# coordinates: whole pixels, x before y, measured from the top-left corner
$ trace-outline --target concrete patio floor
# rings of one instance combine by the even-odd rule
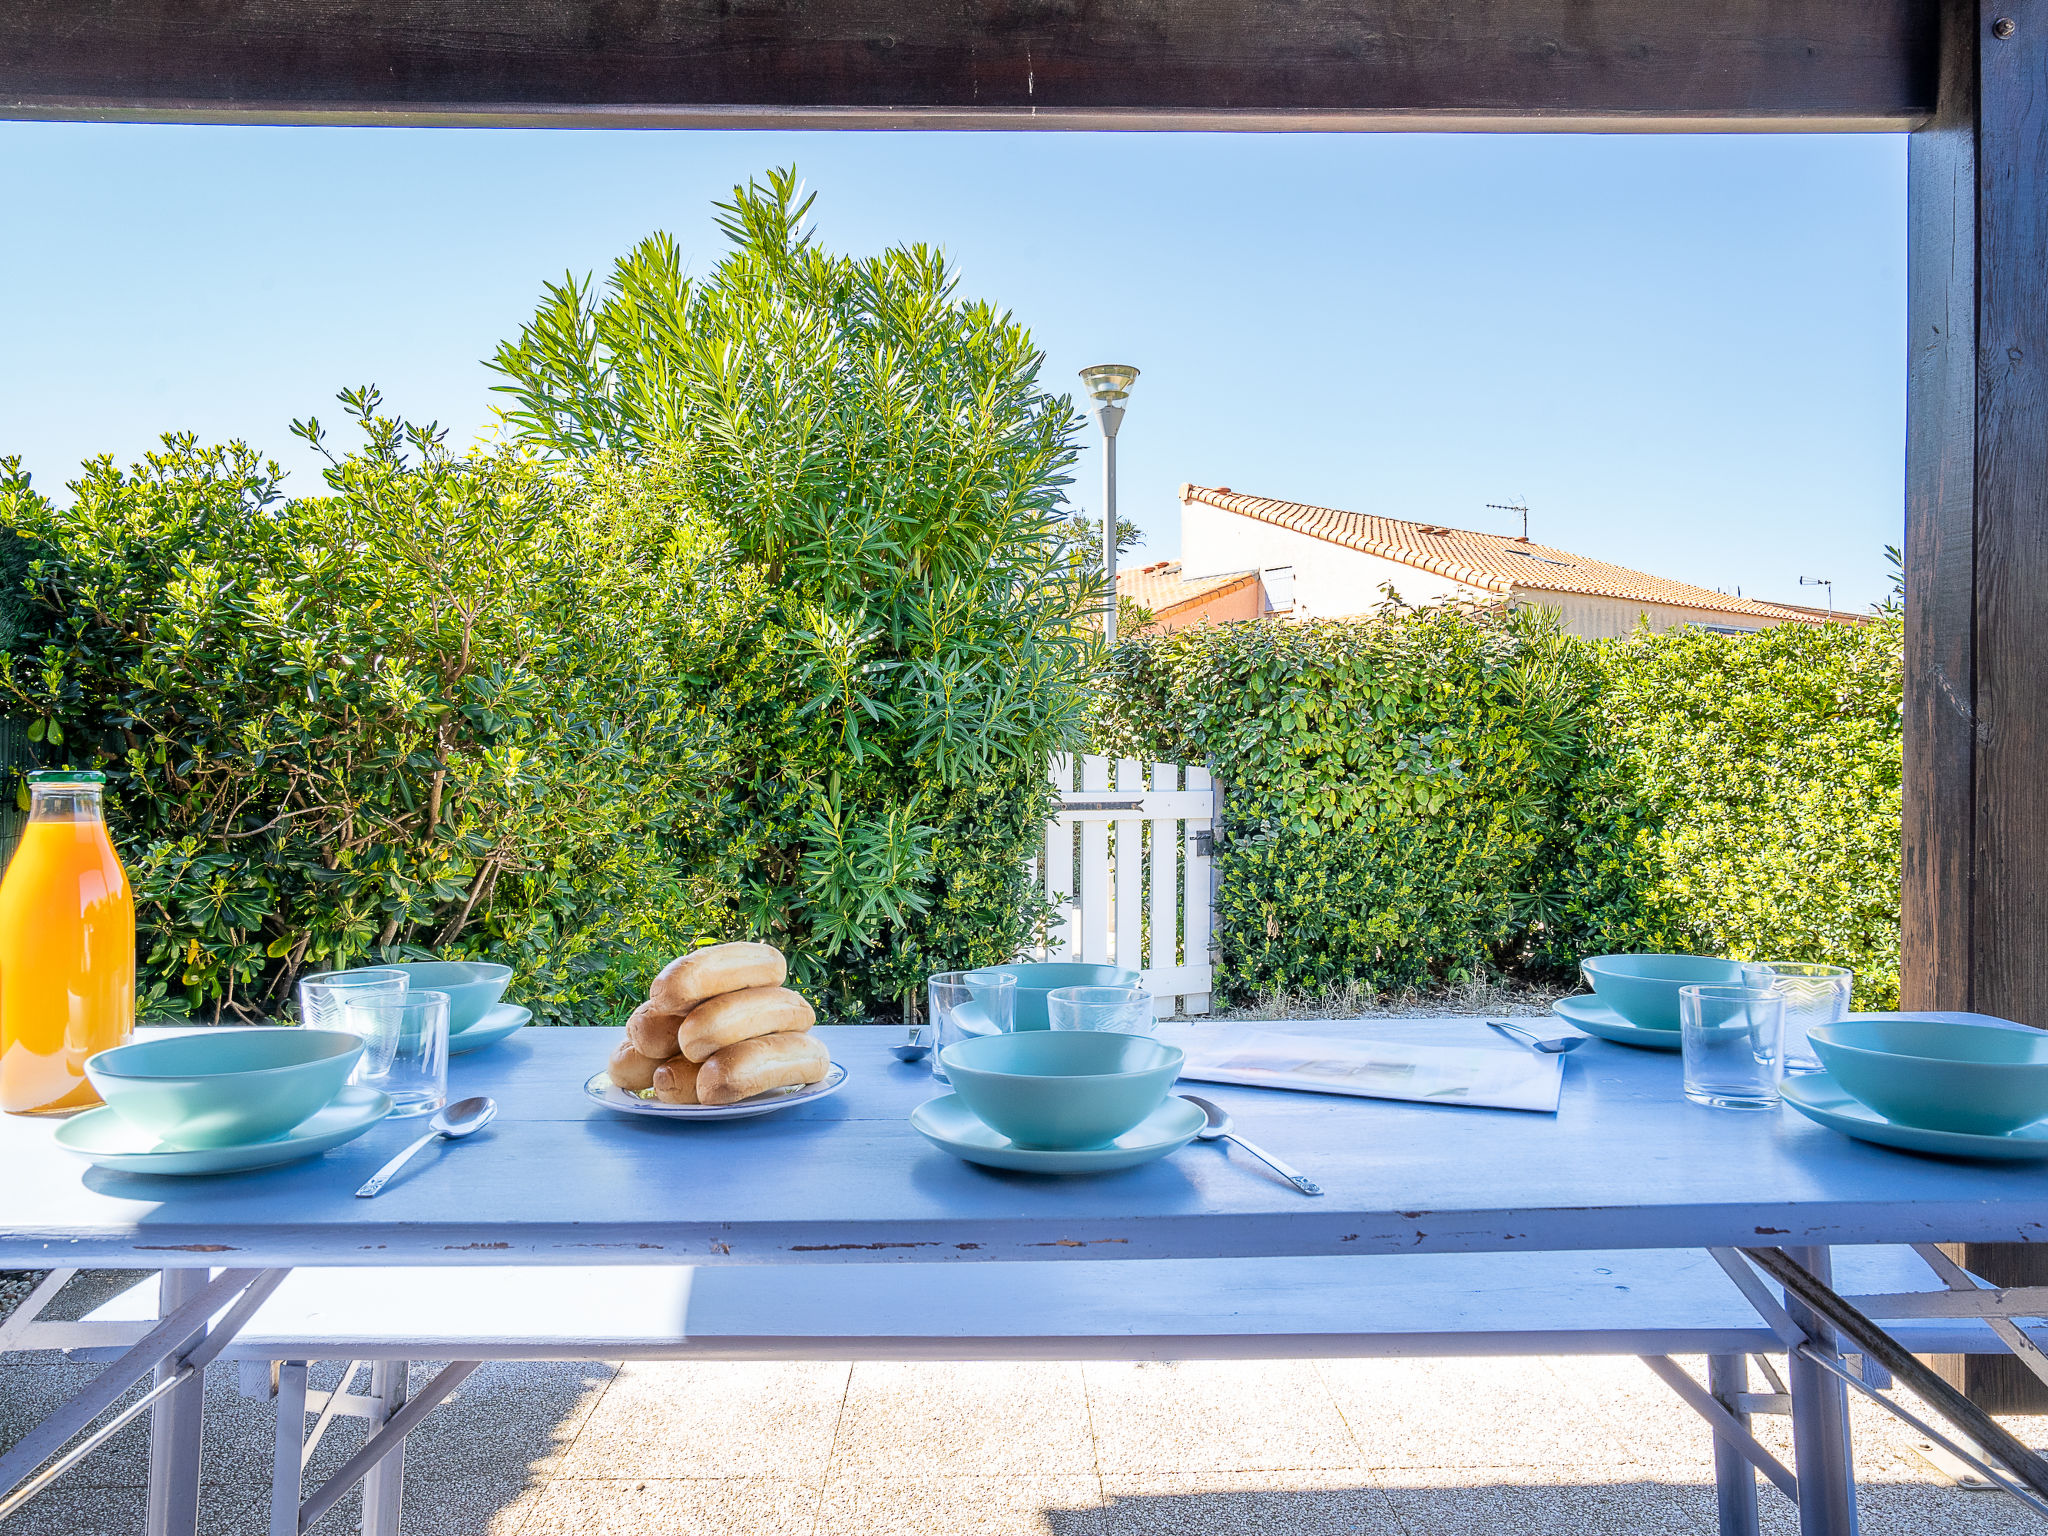
[[[1634,1359],[1547,1358],[1522,1360],[1027,1364],[488,1364],[415,1434],[404,1512],[409,1536],[1155,1536],[1627,1536],[1714,1531],[1710,1452],[1705,1427]],[[1865,1536],[2002,1536],[2044,1529],[2003,1494],[1960,1490],[1916,1454],[1917,1436],[1872,1407],[1854,1410]],[[205,1527],[210,1536],[254,1536],[266,1530],[270,1408],[238,1397],[232,1369],[211,1371]],[[127,1536],[141,1531],[147,1439],[135,1426],[9,1523],[9,1536]],[[92,1368],[49,1356],[0,1368],[0,1442],[10,1442]],[[321,1444],[314,1476],[332,1469],[362,1440],[362,1425],[342,1420]],[[1789,1504],[1764,1488],[1765,1530],[1795,1532]],[[1789,1461],[1786,1422],[1760,1418],[1758,1436]],[[342,1533],[356,1524],[350,1499],[316,1529]],[[2029,1444],[2048,1439],[2048,1419],[2011,1419]]]

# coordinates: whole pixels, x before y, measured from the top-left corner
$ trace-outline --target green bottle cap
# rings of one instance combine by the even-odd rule
[[[26,777],[31,786],[104,785],[106,775],[96,770],[60,770],[38,770],[27,773]]]

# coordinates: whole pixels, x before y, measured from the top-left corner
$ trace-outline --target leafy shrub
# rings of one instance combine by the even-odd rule
[[[1590,647],[1598,677],[1602,733],[1619,779],[1633,794],[1644,901],[1664,914],[1685,946],[1741,958],[1818,959],[1855,968],[1858,1008],[1896,1009],[1899,995],[1903,624],[1895,614],[1864,626],[1784,626],[1741,639],[1685,630]]]
[[[698,693],[672,683],[717,667],[746,581],[690,526],[635,516],[642,500],[603,466],[543,469],[513,453],[451,458],[435,437],[382,417],[371,391],[348,397],[368,434],[365,448],[332,463],[326,496],[284,500],[275,468],[242,445],[205,448],[182,436],[125,473],[105,459],[89,465],[61,510],[16,474],[0,483],[0,527],[25,576],[25,610],[0,683],[44,760],[107,770],[112,826],[136,887],[146,1008],[238,1014],[281,1011],[302,971],[433,952],[514,962],[523,996],[545,1018],[607,1017],[690,932],[707,897],[678,874],[677,848],[702,831],[727,735]]]
[[[618,262],[602,290],[565,280],[495,360],[513,404],[505,419],[526,444],[564,461],[599,455],[636,466],[650,502],[724,535],[756,591],[734,669],[719,676],[719,713],[734,742],[719,785],[716,880],[731,887],[735,929],[782,945],[801,984],[837,1015],[868,1013],[914,991],[930,971],[1012,957],[1035,916],[1025,865],[1042,837],[1048,756],[1077,737],[1089,651],[1079,620],[1099,594],[1074,557],[1062,503],[1078,420],[1068,401],[1038,387],[1040,357],[1023,327],[987,304],[962,300],[943,258],[920,246],[860,260],[828,254],[813,241],[792,172],[775,174],[720,207],[731,251],[703,280],[687,279],[674,241],[654,235]]]
[[[1464,981],[1489,970],[1549,962],[1571,945],[1570,920],[1553,894],[1554,875],[1569,857],[1556,807],[1580,769],[1591,681],[1576,648],[1538,615],[1437,611],[1381,620],[1300,624],[1264,620],[1139,638],[1119,645],[1102,731],[1108,751],[1205,762],[1226,788],[1216,866],[1226,992],[1236,997],[1269,990],[1327,990],[1355,982],[1379,990]]]
[[[1593,643],[1562,636],[1542,613],[1433,610],[1304,625],[1262,621],[1135,638],[1118,645],[1097,726],[1100,750],[1207,763],[1226,790],[1216,864],[1223,992],[1237,999],[1272,991],[1457,984],[1489,971],[1566,978],[1581,955],[1631,949],[1682,949],[1744,957],[1822,959],[1856,967],[1859,1007],[1895,1006],[1897,987],[1901,632],[1896,618],[1860,627],[1785,626],[1750,638],[1681,631]]]

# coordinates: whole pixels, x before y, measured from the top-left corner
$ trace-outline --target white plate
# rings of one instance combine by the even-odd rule
[[[826,1097],[842,1087],[847,1077],[844,1067],[834,1061],[823,1079],[811,1086],[773,1090],[735,1104],[722,1106],[673,1105],[640,1098],[614,1085],[604,1071],[587,1080],[583,1091],[596,1102],[617,1111],[680,1121],[704,1121],[743,1118],[775,1112]]]
[[[450,1055],[459,1055],[486,1047],[506,1038],[527,1024],[531,1018],[531,1010],[521,1006],[500,1003],[487,1012],[477,1023],[462,1031],[450,1034]]]

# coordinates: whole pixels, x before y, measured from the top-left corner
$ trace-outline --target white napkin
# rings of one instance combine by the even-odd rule
[[[1157,1037],[1186,1051],[1183,1079],[1419,1102],[1556,1113],[1561,1089],[1563,1056],[1472,1045],[1429,1045],[1380,1040],[1357,1034],[1313,1034],[1314,1024],[1290,1021],[1274,1026],[1161,1025]]]

